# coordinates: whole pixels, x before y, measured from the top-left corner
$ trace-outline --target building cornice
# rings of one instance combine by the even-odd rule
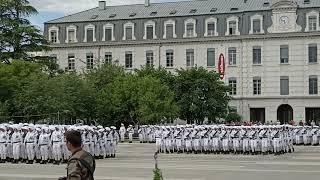
[[[212,37],[192,38],[169,39],[164,39],[150,40],[146,41],[144,40],[138,41],[140,40],[131,41],[109,42],[103,42],[85,43],[63,44],[51,44],[50,47],[55,48],[63,48],[90,47],[105,46],[109,47],[126,46],[133,46],[156,45],[160,45],[158,44],[165,45],[177,44],[188,43],[198,43],[198,44],[211,42],[214,43],[233,41],[248,41],[253,40],[251,41],[258,40],[286,39],[301,38],[312,38],[320,36],[320,32],[299,32],[297,33],[285,33],[263,34],[251,35],[229,36],[216,36]]]

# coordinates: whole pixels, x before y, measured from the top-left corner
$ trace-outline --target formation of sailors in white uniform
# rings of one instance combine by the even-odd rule
[[[22,124],[0,124],[0,163],[10,162],[15,163],[24,162],[28,164],[33,164],[35,160],[38,163],[44,164],[48,163],[59,164],[62,162],[66,163],[71,154],[68,150],[65,142],[64,133],[69,130],[79,130],[82,134],[82,138],[83,148],[97,159],[110,158],[114,158],[116,153],[117,147],[119,140],[119,135],[115,127],[90,126],[76,125],[71,126],[67,125],[44,125]]]
[[[265,154],[263,155],[272,154],[277,155],[294,152],[294,145],[319,145],[320,137],[320,130],[318,126],[302,126],[280,125],[241,126],[211,125],[203,125],[199,126],[195,125],[159,126],[156,126],[144,125],[138,130],[140,143],[156,143],[157,151],[163,153],[207,153],[226,154],[230,153],[239,154]]]

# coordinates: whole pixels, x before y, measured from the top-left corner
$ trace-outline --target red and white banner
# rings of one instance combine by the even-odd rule
[[[218,71],[220,75],[220,79],[223,80],[225,75],[225,59],[223,54],[221,53],[219,56]]]

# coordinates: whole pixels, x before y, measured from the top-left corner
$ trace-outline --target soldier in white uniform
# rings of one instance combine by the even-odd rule
[[[126,129],[124,125],[125,124],[121,124],[121,126],[119,130],[120,134],[120,138],[122,143],[125,141],[125,137]]]
[[[51,139],[52,149],[54,160],[54,164],[59,165],[62,158],[62,147],[63,137],[64,137],[59,129],[58,125],[57,127],[56,125],[55,130],[52,134]]]
[[[22,142],[22,136],[20,132],[19,133],[20,128],[16,127],[14,127],[14,133],[12,135],[13,152],[13,159],[14,157],[13,163],[16,163],[17,164],[20,158],[20,149]]]
[[[26,150],[27,157],[28,159],[27,164],[33,164],[33,163],[35,156],[35,151],[36,139],[36,135],[32,126],[31,128],[29,125],[29,131],[26,135],[24,141],[25,146]]]
[[[49,144],[50,138],[46,128],[44,128],[43,127],[42,132],[39,137],[38,145],[40,148],[41,160],[40,164],[46,164],[48,160],[49,156],[48,158],[49,152]]]
[[[6,146],[8,138],[7,131],[6,133],[6,128],[4,126],[0,126],[0,163],[4,163],[6,162],[7,152]]]
[[[134,129],[132,125],[129,125],[129,128],[127,130],[129,138],[129,143],[132,143],[133,139]]]

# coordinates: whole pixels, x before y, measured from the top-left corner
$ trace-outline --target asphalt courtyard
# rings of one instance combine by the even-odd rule
[[[198,155],[159,154],[159,167],[161,168],[165,180],[308,180],[320,178],[320,147],[296,147],[296,152],[293,154],[288,154],[281,156],[276,156],[270,155],[266,156],[220,155]],[[95,175],[95,179],[100,180],[153,180],[153,175],[154,163],[153,154],[155,145],[151,144],[120,144],[117,156],[117,158],[113,159],[97,160],[97,167]],[[65,165],[56,166],[52,165],[38,165],[40,164],[29,165],[21,164],[15,165],[9,164],[0,164],[0,180],[56,180],[66,173]]]

